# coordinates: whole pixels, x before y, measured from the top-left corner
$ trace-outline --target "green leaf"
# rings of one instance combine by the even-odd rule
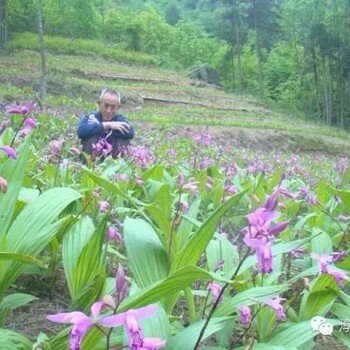
[[[333,276],[326,274],[322,274],[314,280],[310,288],[310,292],[304,295],[301,307],[299,318],[299,321],[308,320],[315,316],[323,316],[326,307],[333,303],[339,292],[339,288]]]
[[[0,239],[1,235],[5,234],[11,222],[14,211],[17,198],[20,192],[23,178],[24,177],[28,154],[28,146],[29,142],[27,140],[20,149],[19,156],[16,160],[10,158],[6,160],[4,164],[0,168],[0,173],[3,178],[8,182],[8,189],[6,193],[0,193]]]
[[[317,228],[313,228],[312,233],[311,248],[311,252],[321,254],[330,254],[333,252],[333,248],[332,241],[328,234],[325,232]],[[314,265],[318,262],[314,259],[313,259]]]
[[[2,346],[6,345],[6,350],[32,350],[32,344],[27,338],[22,335],[11,330],[4,329],[0,328],[0,344],[2,344]]]
[[[15,309],[23,306],[33,301],[38,299],[38,298],[29,294],[21,293],[15,293],[4,297],[0,305],[0,308],[6,308],[10,310],[14,310]]]
[[[74,224],[66,234],[63,239],[62,246],[62,260],[65,274],[69,290],[72,298],[74,299],[81,287],[74,278],[76,275],[75,271],[78,263],[79,257],[84,247],[90,239],[95,229],[91,219],[87,216],[84,216],[78,221]]]
[[[136,308],[153,303],[184,289],[196,280],[207,280],[214,279],[215,275],[208,272],[195,266],[187,266],[178,270],[166,278],[143,289],[129,297],[122,302],[118,311],[125,311],[131,308]]]
[[[296,347],[285,346],[277,345],[275,346],[268,343],[254,343],[253,347],[250,349],[259,350],[298,350],[298,348]],[[247,346],[243,346],[241,347],[235,348],[235,350],[247,350]]]
[[[102,221],[101,221],[93,234],[82,249],[75,267],[74,269],[72,278],[75,284],[75,288],[76,294],[72,296],[72,303],[71,305],[72,309],[89,310],[91,304],[99,298],[104,288],[106,274],[105,261],[105,255],[102,250],[106,232],[106,227],[107,217],[106,215]],[[79,235],[84,234],[82,230]]]
[[[219,305],[219,306],[214,314],[217,317],[227,316],[235,312],[237,308],[243,305],[252,305],[260,301],[276,296],[289,289],[291,287],[287,284],[282,285],[261,287],[256,287],[250,288],[244,291],[240,292],[234,296],[229,298],[225,298]]]
[[[169,271],[169,263],[167,253],[154,230],[147,222],[141,219],[134,219],[127,217],[124,222],[124,238],[125,246],[131,269],[136,282],[139,287],[143,288],[166,277]]]
[[[247,191],[242,191],[229,199],[221,206],[216,210],[210,216],[201,226],[198,230],[191,238],[185,246],[179,253],[175,258],[172,268],[173,271],[187,265],[195,265],[205,250],[207,246],[212,238],[219,223],[222,218],[232,206],[238,202],[245,193]]]
[[[53,188],[43,193],[35,200],[27,205],[12,224],[8,232],[7,250],[10,252],[30,252],[33,250],[29,247],[41,236],[43,230],[45,230],[53,221],[58,219],[59,215],[68,205],[81,197],[80,193],[72,189],[71,188],[60,188]]]
[[[123,198],[129,201],[132,203],[140,205],[145,205],[144,203],[133,197],[121,190],[118,184],[113,183],[105,179],[93,172],[87,168],[82,168],[83,171],[96,183],[101,186],[109,193],[114,194]]]
[[[343,204],[345,210],[350,210],[350,191],[344,190],[338,190],[334,188],[332,188],[332,189],[336,195],[340,197]]]
[[[150,214],[151,219],[155,222],[167,239],[171,233],[171,205],[172,199],[170,193],[170,185],[166,184],[161,184],[161,186],[157,187],[158,190],[154,197],[152,204],[146,206],[146,210],[148,214]],[[155,183],[154,181],[151,183]]]
[[[310,321],[308,319],[307,321],[303,321],[296,324],[294,323],[285,323],[283,328],[284,329],[280,331],[276,330],[274,336],[270,339],[268,343],[273,345],[286,346],[290,346],[291,343],[297,348],[315,337],[315,333],[312,329],[310,325]],[[333,325],[338,325],[342,323],[338,320],[327,319],[325,320]]]
[[[193,349],[199,336],[201,330],[204,324],[205,320],[200,321],[195,323],[186,328],[167,341],[166,350]],[[227,323],[233,319],[232,317],[222,317],[220,318],[212,318],[209,323],[204,333],[203,340],[222,329]]]
[[[201,198],[199,197],[194,200],[189,209],[186,215],[182,215],[182,219],[180,223],[179,227],[176,233],[176,242],[177,242],[176,246],[180,249],[182,249],[186,242],[188,240],[194,226],[194,225],[191,221],[187,220],[187,217],[195,219],[197,218],[198,213],[201,202]]]
[[[18,253],[14,253],[0,252],[0,260],[9,260],[21,262],[25,264],[28,264],[38,266],[42,268],[44,268],[46,267],[42,261],[34,257],[27,255]]]

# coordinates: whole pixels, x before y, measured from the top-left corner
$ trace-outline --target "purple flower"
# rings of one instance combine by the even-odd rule
[[[98,157],[102,156],[106,157],[107,155],[111,153],[112,149],[112,145],[104,138],[101,138],[97,143],[92,145],[92,150],[93,156]]]
[[[0,192],[6,193],[5,192],[7,191],[8,185],[7,181],[2,177],[0,175]]]
[[[139,324],[139,319],[152,316],[156,313],[157,309],[155,305],[150,305],[137,309],[131,309],[126,312],[104,318],[99,323],[104,326],[109,327],[117,327],[121,325],[124,325],[126,331],[129,339],[129,348],[132,350],[155,350],[161,347],[164,347],[166,342],[164,340],[156,338],[145,338],[143,335],[142,330]]]
[[[101,213],[106,212],[110,209],[110,205],[107,201],[101,200],[102,201],[98,201],[99,209],[99,210]]]
[[[37,105],[37,103],[33,101],[31,101],[26,104],[21,106],[22,105],[10,105],[6,107],[6,112],[12,114],[18,114],[27,115],[35,109]]]
[[[3,146],[1,149],[11,158],[15,159],[17,158],[17,154],[15,149],[9,146]]]
[[[4,119],[4,120],[0,122],[0,136],[4,131],[11,123],[9,119]]]
[[[53,322],[60,323],[68,323],[73,324],[70,334],[70,350],[80,350],[81,343],[84,336],[92,326],[96,323],[101,310],[105,304],[101,301],[94,303],[91,307],[91,317],[79,311],[75,311],[68,313],[61,313],[47,316],[47,319]]]
[[[182,188],[185,190],[189,190],[192,195],[196,195],[197,194],[199,190],[198,189],[198,185],[197,187],[198,182],[197,181],[191,181],[193,182],[189,182],[185,184],[184,184]]]
[[[346,279],[347,276],[346,275],[343,271],[335,269],[333,269],[328,271],[328,274],[332,275],[335,279],[337,284],[341,287],[342,285],[343,280]]]
[[[244,325],[250,324],[251,320],[251,311],[249,307],[244,305],[239,308],[240,316],[240,323]]]
[[[137,165],[143,169],[147,168],[150,165],[155,161],[155,157],[150,150],[145,147],[141,146],[133,146],[129,148],[129,152],[134,161]]]
[[[285,320],[286,318],[286,316],[282,305],[281,304],[282,301],[287,300],[284,298],[277,297],[275,298],[266,300],[264,303],[272,308],[276,313],[278,320]]]
[[[118,298],[119,303],[120,302],[125,299],[126,295],[127,295],[128,283],[126,278],[125,277],[125,273],[123,268],[121,264],[119,264],[115,280],[116,286],[116,290]]]
[[[116,240],[116,241],[121,243],[123,240],[123,238],[121,234],[112,226],[110,226],[107,230],[107,235],[110,240]]]
[[[272,194],[272,195],[268,197],[268,198],[264,204],[263,206],[266,210],[266,211],[270,212],[274,212],[276,210],[278,202],[279,188],[277,188]]]
[[[222,287],[218,284],[214,282],[210,283],[209,283],[207,288],[211,291],[216,301],[219,298],[221,290],[222,290]]]
[[[37,123],[36,122],[35,120],[29,117],[27,117],[24,122],[24,126],[30,128],[35,128]]]
[[[330,264],[333,260],[333,258],[331,255],[327,254],[322,254],[312,253],[310,254],[311,258],[318,260],[318,270],[319,274],[328,273],[329,269],[329,262]]]
[[[333,264],[335,262],[337,262],[342,259],[346,256],[346,252],[344,251],[340,252],[334,252],[330,255],[332,255],[332,260]]]
[[[135,181],[136,185],[141,186],[142,186],[142,185],[144,182],[141,177],[136,175],[135,177]]]
[[[298,258],[307,251],[306,250],[305,248],[295,248],[291,250],[290,253],[294,258]]]
[[[271,248],[269,244],[266,244],[261,241],[261,245],[259,245],[256,249],[256,253],[259,267],[259,271],[262,273],[271,273],[273,270],[273,258]]]
[[[199,144],[206,145],[210,145],[212,141],[212,139],[211,135],[207,134],[198,134],[193,137],[194,141],[198,142]]]

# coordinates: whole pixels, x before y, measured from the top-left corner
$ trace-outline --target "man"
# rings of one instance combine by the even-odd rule
[[[130,138],[131,140],[134,136],[134,130],[125,117],[118,113],[118,109],[120,105],[120,96],[118,92],[112,89],[104,89],[101,93],[98,103],[100,111],[84,116],[81,118],[77,127],[77,135],[82,140],[83,152],[92,155],[96,157],[103,156],[110,154],[115,158],[123,153],[123,150],[128,147]]]

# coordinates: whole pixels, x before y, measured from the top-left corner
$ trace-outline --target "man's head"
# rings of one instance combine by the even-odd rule
[[[116,91],[112,89],[103,89],[99,98],[98,102],[103,119],[107,121],[112,119],[115,114],[116,114],[120,105],[120,94]]]

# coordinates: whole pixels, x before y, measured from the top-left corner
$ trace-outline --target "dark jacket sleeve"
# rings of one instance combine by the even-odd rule
[[[103,124],[100,122],[94,121],[96,122],[91,122],[91,119],[88,118],[92,115],[88,115],[81,117],[77,127],[77,134],[80,139],[85,139],[91,137],[91,136],[100,135],[104,132]]]
[[[134,136],[134,130],[133,128],[125,117],[121,115],[118,115],[116,119],[116,121],[123,122],[125,122],[129,124],[130,128],[128,132],[124,134],[123,134],[119,131],[113,131],[113,133],[117,138],[122,139],[132,139]]]

